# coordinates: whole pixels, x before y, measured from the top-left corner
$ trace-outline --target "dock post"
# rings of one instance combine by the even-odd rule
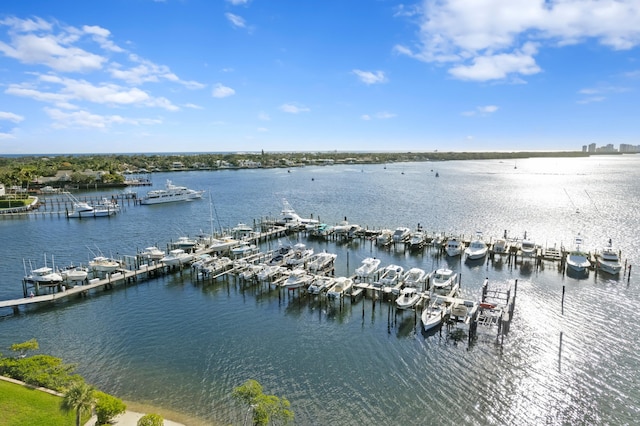
[[[565,290],[565,286],[563,285],[562,289],[561,306],[561,313],[563,316],[564,312],[564,306]]]

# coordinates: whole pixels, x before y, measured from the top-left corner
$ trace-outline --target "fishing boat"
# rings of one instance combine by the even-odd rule
[[[95,257],[89,261],[89,269],[97,272],[110,273],[115,271],[121,266],[120,262],[114,259],[101,255]]]
[[[385,267],[380,277],[379,284],[383,287],[393,287],[399,284],[401,280],[404,270],[403,266],[392,264]]]
[[[432,288],[437,289],[443,289],[450,288],[456,283],[458,275],[452,270],[448,268],[440,268],[433,271],[430,277],[430,283]]]
[[[464,243],[454,237],[448,238],[445,247],[445,249],[447,256],[454,257],[461,255],[465,248]]]
[[[408,287],[422,288],[427,278],[427,274],[425,270],[417,267],[413,267],[406,271],[403,276],[402,279],[405,288]]]
[[[620,256],[619,251],[614,249],[611,238],[609,240],[608,245],[601,249],[596,252],[597,268],[602,271],[610,274],[615,275],[619,274],[622,269],[622,265],[620,261]]]
[[[78,199],[68,192],[65,194],[72,200],[72,209],[65,214],[69,218],[104,217],[112,216],[120,212],[120,207],[115,200],[109,200],[103,197],[101,201],[95,204],[88,204],[90,203]]]
[[[165,265],[170,266],[178,266],[182,265],[187,264],[194,260],[194,254],[188,253],[183,249],[174,249],[169,251],[169,253],[164,257],[161,260]]]
[[[166,252],[160,249],[155,246],[150,246],[145,248],[143,252],[140,253],[140,256],[147,259],[157,261],[163,258],[166,254]]]
[[[356,278],[360,281],[365,280],[371,277],[377,270],[382,260],[372,257],[368,257],[362,260],[362,265],[355,269],[355,274]]]
[[[428,304],[422,312],[421,317],[424,331],[428,331],[442,324],[443,321],[450,316],[452,302],[449,297],[437,295],[432,302]]]
[[[351,290],[353,283],[352,279],[347,277],[336,277],[333,285],[328,289],[327,294],[328,299],[337,299],[343,297],[345,293]]]
[[[422,249],[426,242],[426,234],[422,231],[417,231],[413,233],[412,233],[409,240],[409,248],[412,250],[417,250]]]
[[[294,245],[291,255],[287,257],[286,262],[287,265],[294,266],[303,265],[310,260],[314,253],[314,249],[306,246],[304,243],[298,243]]]
[[[336,258],[337,258],[337,254],[324,252],[320,252],[312,255],[309,259],[307,263],[307,269],[312,272],[317,273],[322,271],[326,269],[333,264]]]
[[[309,286],[308,289],[309,294],[318,295],[330,289],[335,283],[335,278],[330,276],[325,276],[318,275],[314,279]]]
[[[144,205],[149,205],[183,201],[191,201],[202,198],[205,191],[203,190],[195,190],[182,186],[174,185],[171,180],[167,179],[164,189],[160,189],[148,191],[146,195],[139,202]]]
[[[385,246],[391,243],[393,238],[393,233],[394,232],[389,229],[384,229],[379,232],[379,233],[376,238],[376,244],[379,246]]]
[[[567,254],[566,263],[568,269],[576,273],[583,274],[588,273],[588,269],[591,265],[588,253],[582,249],[583,238],[577,236],[574,241],[574,248]]]
[[[401,291],[399,296],[396,300],[396,307],[401,310],[411,309],[416,306],[420,300],[422,296],[416,287],[409,286],[405,286]]]
[[[305,269],[301,268],[294,268],[291,272],[288,278],[283,282],[283,287],[290,290],[308,286],[312,282],[314,277],[308,273]]]
[[[488,246],[482,238],[480,233],[478,233],[475,238],[471,241],[469,245],[465,250],[466,260],[478,260],[484,258],[487,254],[488,250]]]
[[[407,227],[397,227],[394,232],[392,236],[392,241],[395,243],[403,243],[410,239],[411,234],[411,230]]]
[[[44,266],[34,269],[31,266],[31,261],[29,261],[29,273],[26,272],[27,269],[26,264],[23,259],[23,264],[25,268],[25,281],[28,282],[40,285],[56,285],[60,284],[63,280],[62,275],[54,270],[54,267],[48,267],[46,260],[46,254],[45,257]]]
[[[59,272],[63,279],[68,282],[80,282],[85,281],[88,277],[88,272],[89,272],[88,268],[80,266],[71,265],[67,267],[60,270]]]

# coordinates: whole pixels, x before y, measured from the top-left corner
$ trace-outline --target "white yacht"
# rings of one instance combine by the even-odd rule
[[[479,234],[471,242],[465,250],[466,259],[471,260],[476,260],[484,258],[487,254],[488,250],[488,246],[484,240],[483,240]]]
[[[283,282],[283,287],[291,290],[294,289],[309,285],[313,280],[315,278],[304,269],[300,268],[297,268],[292,270],[288,278]]]
[[[380,264],[382,260],[372,257],[368,257],[363,259],[362,263],[355,271],[356,278],[359,280],[365,280],[373,275],[377,271]]]
[[[318,225],[319,221],[315,219],[309,218],[303,218],[298,215],[286,199],[283,199],[283,209],[281,212],[282,219],[278,222],[288,227],[303,226],[309,226]]]
[[[598,269],[604,272],[614,275],[619,274],[622,269],[622,265],[620,261],[620,256],[619,251],[615,250],[612,243],[610,238],[607,246],[597,251],[596,254],[597,265]]]
[[[591,265],[588,253],[583,250],[581,246],[583,242],[582,238],[576,237],[574,244],[574,248],[567,254],[566,261],[567,267],[574,272],[579,273],[588,273],[588,269]]]
[[[172,249],[167,255],[160,260],[168,266],[177,266],[186,264],[194,260],[194,255],[190,253],[185,252],[185,250],[181,249]]]
[[[317,275],[307,289],[310,294],[318,295],[330,289],[335,283],[335,278],[330,276],[325,276]]]
[[[436,289],[440,289],[451,288],[456,283],[458,275],[453,270],[446,268],[439,268],[432,273],[430,279],[430,283],[432,288]]]
[[[452,237],[447,240],[445,247],[446,254],[451,257],[453,257],[461,255],[465,248],[463,243],[456,238]]]
[[[337,258],[337,254],[325,252],[321,252],[312,255],[309,259],[307,263],[307,267],[310,272],[318,273],[324,270],[334,263],[335,259]]]
[[[98,203],[92,205],[85,201],[81,201],[69,193],[66,193],[68,197],[72,200],[72,210],[66,212],[66,216],[69,218],[104,217],[115,215],[120,211],[120,207],[115,201],[104,198]]]
[[[420,249],[425,245],[426,241],[426,235],[424,232],[420,231],[415,231],[417,232],[412,233],[409,240],[409,245],[410,249],[415,250]]]
[[[409,228],[405,227],[399,227],[397,228],[396,228],[392,236],[392,241],[395,243],[402,243],[406,241],[410,238],[411,232]]]
[[[145,248],[143,252],[140,253],[140,256],[147,259],[157,261],[161,259],[166,255],[165,251],[164,251],[160,249],[155,246],[150,246]]]
[[[148,205],[182,201],[190,201],[202,198],[205,191],[201,190],[196,190],[190,189],[184,186],[178,186],[173,184],[171,180],[167,180],[164,189],[160,189],[148,191],[147,195],[140,200],[140,203],[144,205]]]
[[[404,270],[403,266],[392,264],[385,267],[380,278],[379,282],[382,287],[393,287],[399,284],[401,281]]]
[[[391,243],[393,237],[393,233],[394,232],[389,229],[382,229],[376,238],[376,244],[379,246],[385,246]]]
[[[406,271],[403,276],[402,280],[404,284],[405,288],[408,287],[414,287],[420,289],[422,288],[427,278],[427,274],[425,270],[417,267],[413,267]]]
[[[89,263],[89,269],[99,272],[103,272],[108,273],[113,272],[121,266],[120,262],[116,260],[109,258],[105,256],[100,255],[93,258]]]
[[[401,310],[411,309],[419,302],[422,296],[416,287],[406,286],[401,290],[399,297],[396,300],[396,307]]]
[[[303,243],[298,243],[294,245],[291,255],[286,258],[286,264],[292,266],[303,265],[310,260],[314,253],[314,248],[308,247]]]
[[[344,296],[346,292],[350,291],[353,284],[352,280],[347,277],[336,277],[333,285],[328,289],[327,293],[327,297],[331,299],[335,299],[340,298]]]

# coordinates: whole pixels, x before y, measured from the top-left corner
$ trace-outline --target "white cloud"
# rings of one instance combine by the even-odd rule
[[[362,120],[369,121],[372,119],[370,115],[366,114],[363,114],[361,117]]]
[[[122,124],[137,125],[146,125],[159,124],[160,120],[148,119],[136,119],[126,118],[119,115],[101,115],[89,113],[88,111],[76,111],[71,113],[52,108],[46,108],[45,111],[50,118],[54,121],[53,128],[89,128],[104,129],[114,125]]]
[[[9,112],[0,111],[0,120],[4,120],[9,121],[16,123],[18,123],[24,120],[24,116],[23,118],[22,116]]]
[[[225,16],[230,23],[231,23],[233,27],[240,28],[245,28],[246,24],[245,20],[241,17],[237,15],[230,13],[226,13]]]
[[[593,40],[614,50],[630,49],[640,44],[640,8],[637,0],[436,0],[425,0],[420,27],[419,44],[413,49],[400,45],[394,47],[394,51],[423,61],[447,64],[451,67],[449,71],[452,76],[462,79],[480,81],[504,79],[516,75],[530,75],[542,71],[534,59],[540,48],[557,47]]]
[[[365,114],[361,115],[361,119],[366,121],[370,121],[374,119],[383,120],[394,118],[398,115],[394,113],[384,112],[378,112],[372,116],[368,114]]]
[[[229,87],[227,87],[219,83],[214,86],[214,88],[212,92],[212,96],[216,98],[223,98],[234,95],[235,94],[235,90]]]
[[[461,114],[464,116],[486,116],[495,112],[499,109],[499,107],[494,105],[487,105],[485,106],[479,106],[475,108],[475,110],[470,111],[466,111]]]
[[[364,71],[355,69],[355,70],[351,71],[364,83],[368,85],[373,84],[377,84],[386,82],[386,78],[384,72],[380,71],[370,72],[372,71]]]
[[[308,112],[311,110],[308,108],[303,106],[299,106],[292,104],[284,104],[280,106],[280,110],[284,112],[295,114],[297,114],[303,112]]]
[[[270,117],[269,114],[266,113],[261,111],[261,112],[258,113],[258,119],[262,121],[270,121]]]
[[[4,133],[0,132],[0,140],[10,139],[14,139],[16,138],[15,135],[14,135],[10,133]]]
[[[250,0],[226,0],[233,5],[241,5],[248,4]]]
[[[264,133],[269,131],[268,128],[263,127],[259,127],[258,129],[257,127],[257,131],[263,133]]]

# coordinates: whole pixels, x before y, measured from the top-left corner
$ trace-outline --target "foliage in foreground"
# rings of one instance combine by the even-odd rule
[[[137,423],[137,426],[162,426],[164,425],[164,421],[163,417],[157,414],[147,414],[140,418]]]
[[[124,413],[126,409],[126,405],[120,399],[100,391],[95,391],[94,396],[96,400],[95,411],[99,425],[108,424],[118,415]]]
[[[294,418],[294,414],[290,407],[289,401],[283,397],[281,398],[274,395],[265,395],[261,384],[255,380],[249,379],[243,385],[236,387],[233,392],[233,397],[247,408],[246,416],[252,413],[253,425],[259,426],[271,424],[278,425],[285,425],[291,423]]]
[[[90,413],[96,399],[94,394],[95,390],[90,386],[83,382],[76,384],[69,389],[64,396],[61,405],[62,410],[66,412],[76,412],[76,426],[80,426],[83,414]]]

